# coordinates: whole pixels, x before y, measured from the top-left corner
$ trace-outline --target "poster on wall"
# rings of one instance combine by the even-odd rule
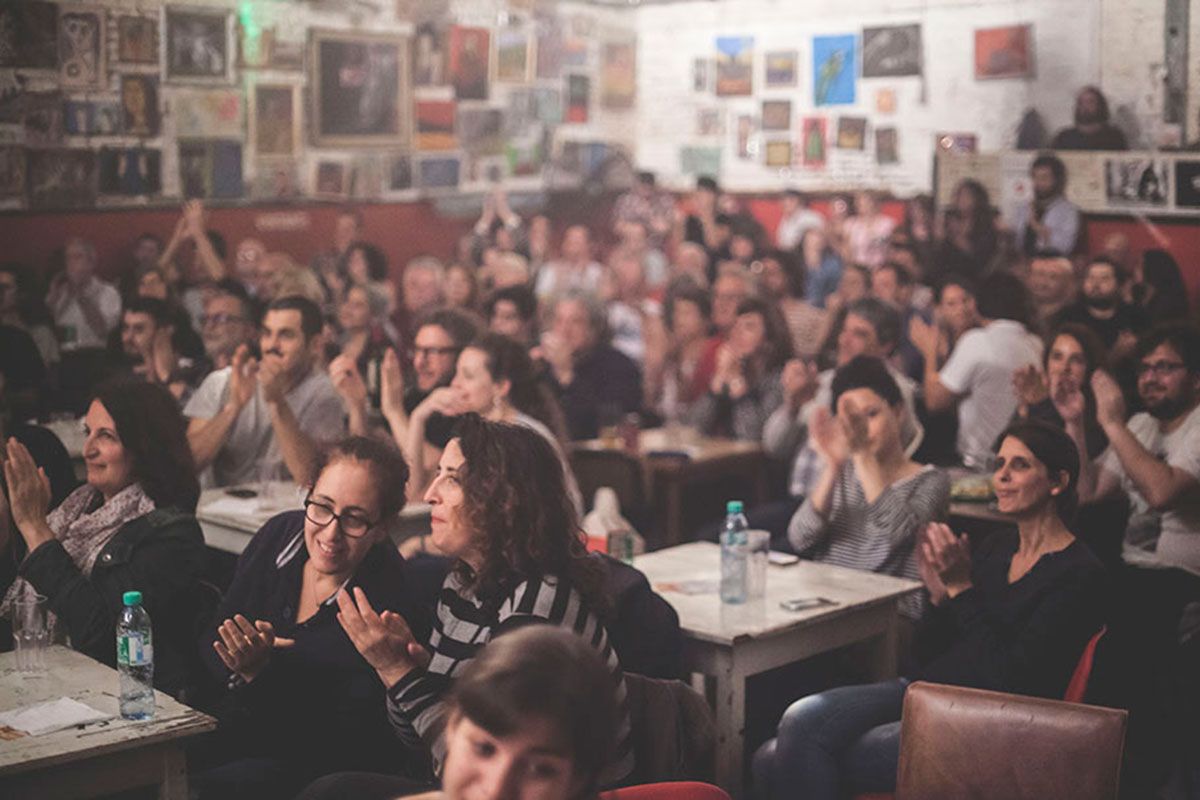
[[[0,68],[55,69],[58,65],[58,7],[55,3],[36,0],[26,0],[22,2],[0,2]]]
[[[793,153],[793,147],[791,142],[786,140],[768,140],[765,144],[765,166],[774,168],[785,167],[790,167],[792,163]]]
[[[96,153],[89,150],[47,150],[28,150],[27,168],[29,185],[29,203],[31,208],[39,209],[56,208],[87,208],[95,205],[97,194],[96,165]]]
[[[1166,159],[1141,156],[1137,157],[1110,157],[1105,162],[1106,184],[1106,198],[1109,206],[1123,208],[1156,208],[1166,206],[1170,195],[1170,175]]]
[[[897,134],[897,129],[893,127],[875,128],[875,151],[877,163],[881,165],[895,164],[899,162]]]
[[[244,105],[242,91],[231,89],[184,90],[176,89],[172,95],[172,113],[176,131],[191,138],[216,138],[239,139],[244,136]]]
[[[805,117],[802,122],[800,144],[798,154],[799,161],[803,166],[811,168],[823,168],[826,162],[827,138],[827,120],[823,117]]]
[[[688,145],[680,148],[680,170],[684,175],[707,176],[716,176],[720,174],[721,154],[721,148],[714,146],[694,146]]]
[[[603,107],[611,109],[628,109],[634,107],[636,96],[636,42],[609,42],[603,44],[600,81],[600,102]]]
[[[748,96],[752,94],[753,82],[753,37],[716,37],[716,96]]]
[[[975,76],[977,80],[1017,78],[1028,78],[1034,76],[1034,51],[1032,25],[1027,24],[996,28],[975,30]]]
[[[312,125],[314,143],[319,146],[396,146],[398,141],[406,145],[409,137],[408,64],[408,39],[403,36],[383,34],[356,34],[319,30],[312,32],[312,74],[309,81],[313,102]]]
[[[561,78],[563,63],[563,33],[561,23],[557,17],[536,17],[535,75],[539,79],[551,80]]]
[[[860,150],[865,150],[867,121],[865,117],[843,116],[838,121],[836,143],[837,149]]]
[[[767,100],[762,102],[761,127],[762,131],[788,131],[791,127],[792,105],[790,100]]]
[[[349,197],[349,168],[347,164],[337,160],[323,159],[316,162],[314,180],[314,195],[320,199],[337,200],[343,200]]]
[[[118,196],[133,197],[159,194],[161,190],[161,153],[158,149],[135,148],[102,148],[99,152],[99,194],[105,196]]]
[[[117,61],[122,64],[139,65],[157,65],[160,51],[158,20],[148,17],[126,15],[117,18]]]
[[[104,9],[90,8],[82,6],[64,6],[59,10],[58,23],[58,46],[59,86],[65,89],[98,89],[103,87],[107,80],[105,68],[106,42],[105,27],[106,13]]]
[[[922,50],[921,27],[918,23],[908,25],[864,28],[862,46],[862,78],[918,76],[922,73]]]
[[[473,155],[498,155],[503,152],[504,130],[504,115],[502,109],[492,108],[461,108],[457,114],[457,125],[459,142],[463,150]]]
[[[30,92],[20,96],[22,110],[18,118],[23,128],[25,143],[29,145],[44,145],[61,143],[64,131],[64,104],[62,94],[56,90],[52,92]]]
[[[436,27],[427,23],[415,28],[413,40],[413,85],[418,87],[429,86],[439,86],[445,83],[445,55],[442,38]]]
[[[569,123],[587,123],[589,115],[590,87],[590,80],[588,76],[571,74],[567,79],[566,108],[565,121]]]
[[[269,200],[288,200],[298,198],[301,194],[298,163],[293,159],[283,158],[267,158],[257,160],[255,164],[255,179],[251,190],[253,198]]]
[[[412,157],[406,154],[395,154],[390,157],[388,164],[388,181],[387,188],[389,192],[406,192],[414,189]]]
[[[452,100],[421,99],[416,102],[415,116],[416,120],[415,147],[424,151],[453,150],[458,146],[455,132],[457,104]]]
[[[233,18],[231,13],[219,10],[168,6],[164,8],[163,37],[163,51],[164,77],[168,82],[202,84],[227,84],[233,82],[232,58],[233,46]]]
[[[251,98],[249,136],[257,156],[269,156],[290,157],[298,155],[301,148],[300,87],[294,84],[279,84],[259,83],[254,86]]]
[[[852,35],[818,36],[813,38],[813,97],[816,106],[854,104],[856,97],[856,37]]]
[[[490,32],[484,28],[452,26],[449,32],[447,44],[447,68],[450,81],[454,88],[457,98],[461,100],[486,100],[488,96],[488,77],[490,50]]]
[[[23,196],[26,189],[26,152],[24,148],[13,146],[2,146],[0,150],[0,197],[10,198]]]
[[[460,182],[461,160],[457,155],[453,157],[441,157],[423,158],[418,163],[418,180],[420,188],[424,190],[451,189],[457,188]]]
[[[494,80],[499,83],[527,83],[532,80],[534,73],[534,64],[533,41],[529,31],[522,27],[500,28],[496,33]]]
[[[1175,169],[1174,180],[1176,193],[1175,200],[1175,205],[1180,208],[1196,209],[1200,208],[1200,160],[1186,160],[1180,159],[1175,162]]]
[[[244,194],[242,171],[242,145],[241,141],[204,139],[179,139],[178,152],[179,185],[183,196],[189,198],[238,198]]]
[[[157,79],[153,76],[132,74],[134,75],[122,75],[120,80],[123,130],[128,135],[142,137],[152,137],[158,135],[160,127],[160,116],[157,86]]]
[[[769,88],[789,88],[797,86],[797,66],[798,56],[795,50],[775,51],[767,52],[764,57],[765,73],[765,86]]]

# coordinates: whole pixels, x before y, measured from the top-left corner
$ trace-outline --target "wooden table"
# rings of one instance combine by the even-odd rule
[[[17,672],[14,653],[0,654],[0,711],[67,696],[101,711],[117,715],[114,719],[34,737],[28,736],[0,743],[0,798],[53,798],[57,800],[88,798],[141,786],[158,785],[160,800],[188,800],[187,775],[184,747],[186,739],[216,728],[215,719],[181,704],[161,692],[156,692],[157,711],[154,720],[132,721],[119,718],[118,677],[116,671],[68,648],[55,646],[46,651],[47,672],[31,675]]]
[[[687,429],[673,430],[660,428],[640,431],[637,456],[642,464],[647,498],[661,504],[660,528],[663,542],[669,546],[684,541],[684,495],[687,487],[698,483],[738,477],[750,477],[754,496],[746,499],[756,503],[767,500],[766,455],[759,442],[705,437]],[[613,449],[612,443],[598,439],[572,443],[574,449],[603,451]]]
[[[282,512],[302,508],[306,491],[289,482],[273,482],[264,496],[241,498],[230,495],[225,487],[203,490],[196,511],[196,516],[208,546],[234,555],[240,555],[252,537],[269,519]],[[430,505],[423,503],[410,503],[401,511],[400,520],[389,532],[396,544],[412,535],[429,531]],[[262,486],[255,485],[246,487],[260,493]]]
[[[739,605],[722,604],[715,587],[719,577],[719,546],[708,542],[695,542],[650,553],[635,559],[635,566],[645,574],[655,589],[676,609],[685,638],[684,662],[690,670],[715,678],[718,737],[716,773],[718,783],[736,798],[744,797],[744,743],[746,684],[749,677],[854,643],[870,642],[872,676],[880,680],[896,676],[897,664],[898,600],[921,587],[918,582],[805,561],[789,566],[769,566],[765,597]],[[825,597],[837,604],[796,612],[782,610],[781,601],[805,597]],[[683,581],[712,581],[712,590],[694,594],[681,592],[668,585]]]

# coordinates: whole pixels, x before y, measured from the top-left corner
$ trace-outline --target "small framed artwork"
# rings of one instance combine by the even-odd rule
[[[234,28],[232,12],[217,9],[193,7],[168,7],[163,10],[163,32],[162,40],[164,79],[169,82],[209,85],[229,84],[233,82]]]
[[[899,162],[897,138],[897,129],[893,127],[875,128],[876,159],[878,164],[883,165],[895,164]]]
[[[802,122],[802,131],[800,145],[799,161],[805,166],[812,168],[823,168],[826,162],[827,136],[827,120],[823,117],[805,117]]]
[[[629,109],[634,107],[636,98],[636,43],[626,41],[605,43],[602,48],[600,100],[603,107],[613,109]]]
[[[120,76],[123,131],[128,135],[142,137],[152,137],[158,135],[160,127],[160,114],[158,101],[157,78],[149,75],[128,74]]]
[[[765,165],[769,167],[790,167],[792,162],[793,150],[792,142],[785,140],[768,140],[765,145]]]
[[[270,200],[292,200],[298,198],[301,193],[298,166],[295,160],[287,158],[266,158],[255,161],[255,178],[252,188],[252,196],[257,199]]]
[[[105,148],[99,150],[99,195],[133,197],[159,194],[161,190],[161,153],[158,149],[135,148]]]
[[[445,81],[445,57],[443,37],[434,25],[427,23],[418,26],[414,32],[413,47],[413,85],[419,87],[443,85]]]
[[[522,27],[501,28],[496,33],[496,40],[493,75],[496,83],[528,83],[533,79],[534,67],[533,38],[529,30]]]
[[[460,182],[461,164],[461,158],[457,156],[423,158],[419,161],[417,175],[420,188],[426,190],[453,189],[457,188]]]
[[[1,146],[0,151],[0,197],[20,197],[26,192],[26,152],[24,148],[13,146]]]
[[[753,78],[753,59],[754,41],[753,37],[716,37],[717,56],[716,61],[716,95],[721,96],[748,96],[752,94]]]
[[[488,76],[490,52],[490,30],[483,28],[452,26],[449,31],[447,46],[447,69],[450,81],[455,90],[456,97],[461,100],[487,100],[489,85]]]
[[[387,191],[393,193],[406,192],[411,191],[414,187],[413,165],[411,156],[407,154],[393,154],[388,158]]]
[[[249,139],[253,144],[256,156],[281,157],[292,157],[298,155],[301,148],[301,90],[298,84],[259,83],[254,86],[250,98]]]
[[[762,131],[788,131],[791,127],[792,103],[788,100],[767,100],[762,102],[761,127]]]
[[[920,23],[906,25],[864,28],[862,42],[862,78],[913,76],[919,76],[922,72],[922,41]]]
[[[29,203],[32,208],[86,208],[94,206],[97,194],[96,153],[90,150],[69,150],[47,149],[45,150],[28,150],[27,170],[29,187]]]
[[[107,39],[105,29],[106,11],[101,8],[78,6],[65,6],[60,9],[58,19],[58,41],[59,83],[62,89],[102,89],[107,81],[105,60]]]
[[[23,0],[19,2],[0,3],[0,67],[54,70],[58,65],[58,7],[55,3],[38,0]]]
[[[239,22],[237,29],[238,59],[238,66],[244,69],[264,69],[270,66],[272,46],[275,35],[274,28],[265,28],[258,26],[250,27]]]
[[[1034,57],[1033,26],[1028,24],[975,30],[975,76],[977,80],[1017,78],[1028,78],[1034,76]]]
[[[866,143],[866,133],[867,121],[865,117],[843,116],[838,121],[836,145],[839,149],[858,150],[864,150]]]
[[[788,51],[777,51],[767,52],[764,57],[765,67],[765,85],[769,88],[788,88],[797,86],[797,51],[792,50]]]
[[[133,65],[158,65],[160,48],[159,41],[159,24],[157,19],[140,16],[123,15],[117,18],[117,59],[119,63]]]
[[[318,199],[345,200],[349,195],[349,165],[341,161],[329,160],[321,160],[316,163],[314,182],[314,194]]]
[[[451,99],[417,99],[415,106],[416,130],[415,139],[416,149],[424,151],[453,150],[457,148],[456,125],[457,103]]]
[[[585,75],[567,75],[566,110],[565,119],[566,123],[587,123],[589,116],[590,92],[590,78]]]
[[[178,156],[179,184],[182,195],[189,198],[240,198],[244,192],[242,165],[242,143],[238,141],[214,139],[179,139],[178,144]]]
[[[410,137],[411,107],[409,100],[409,39],[404,35],[350,33],[338,31],[316,30],[312,32],[312,59],[309,83],[312,99],[312,131],[314,143],[319,146],[407,146]]]

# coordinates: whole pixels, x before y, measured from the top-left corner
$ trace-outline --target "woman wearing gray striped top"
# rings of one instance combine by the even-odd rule
[[[614,758],[602,775],[602,786],[621,784],[633,771],[633,754],[623,672],[600,616],[605,604],[601,566],[585,553],[577,512],[568,495],[559,458],[546,438],[528,427],[487,421],[474,414],[463,415],[455,438],[447,444],[425,498],[431,505],[431,538],[440,551],[458,560],[441,589],[428,650],[416,642],[402,617],[390,611],[376,616],[363,597],[340,596],[342,623],[353,642],[387,687],[388,714],[394,728],[404,742],[429,746],[438,772],[445,756],[446,693],[457,672],[492,639],[506,631],[537,622],[570,628],[594,645],[613,675],[614,701],[621,714]]]
[[[916,540],[929,522],[944,519],[948,509],[949,481],[945,473],[930,466],[921,466],[906,456],[899,432],[904,403],[898,387],[881,360],[859,355],[838,370],[832,382],[832,404],[836,417],[825,408],[817,409],[808,431],[815,450],[824,457],[825,467],[813,491],[793,517],[788,530],[789,541],[798,554],[816,561],[919,580]],[[901,603],[901,612],[915,619],[924,611],[924,593],[909,595]]]

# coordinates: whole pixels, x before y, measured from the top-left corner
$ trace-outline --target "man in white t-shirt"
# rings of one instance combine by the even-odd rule
[[[61,349],[67,351],[102,348],[106,345],[108,333],[119,323],[121,312],[121,298],[115,287],[95,277],[96,259],[95,247],[81,238],[71,238],[64,247],[65,270],[52,281],[47,298],[47,303],[59,333]]]
[[[987,278],[980,286],[977,308],[984,325],[962,334],[941,370],[937,370],[937,335],[933,327],[914,317],[910,323],[909,336],[924,358],[923,383],[926,406],[930,412],[945,411],[957,404],[958,418],[957,452],[967,467],[984,469],[993,453],[995,440],[1011,421],[1019,403],[1013,385],[1013,372],[1025,365],[1040,365],[1043,345],[1039,338],[1027,330],[1030,304],[1027,289],[1018,278],[1008,273],[997,273]]]
[[[1098,421],[1109,438],[1110,446],[1095,463],[1084,461],[1080,479],[1080,501],[1089,502],[1106,497],[1120,487],[1130,496],[1131,514],[1125,537],[1125,559],[1134,562],[1152,561],[1200,573],[1200,330],[1190,324],[1178,323],[1158,326],[1140,338],[1135,355],[1138,392],[1146,410],[1125,421],[1125,402],[1116,381],[1103,372],[1094,373],[1092,384]],[[1082,453],[1086,453],[1082,430],[1083,401],[1080,396],[1066,424]]]
[[[198,469],[205,470],[202,481],[207,485],[227,486],[248,483],[263,479],[293,479],[299,483],[307,481],[318,443],[340,438],[345,430],[345,411],[325,370],[319,367],[322,321],[318,307],[306,298],[291,296],[272,301],[263,318],[260,338],[261,362],[251,358],[245,346],[239,348],[230,367],[211,373],[194,393],[183,411],[189,420],[188,439]]]
[[[776,231],[776,244],[780,249],[790,251],[798,248],[806,232],[815,228],[824,228],[826,221],[822,215],[809,207],[803,194],[794,188],[785,191],[782,200],[782,217]]]

